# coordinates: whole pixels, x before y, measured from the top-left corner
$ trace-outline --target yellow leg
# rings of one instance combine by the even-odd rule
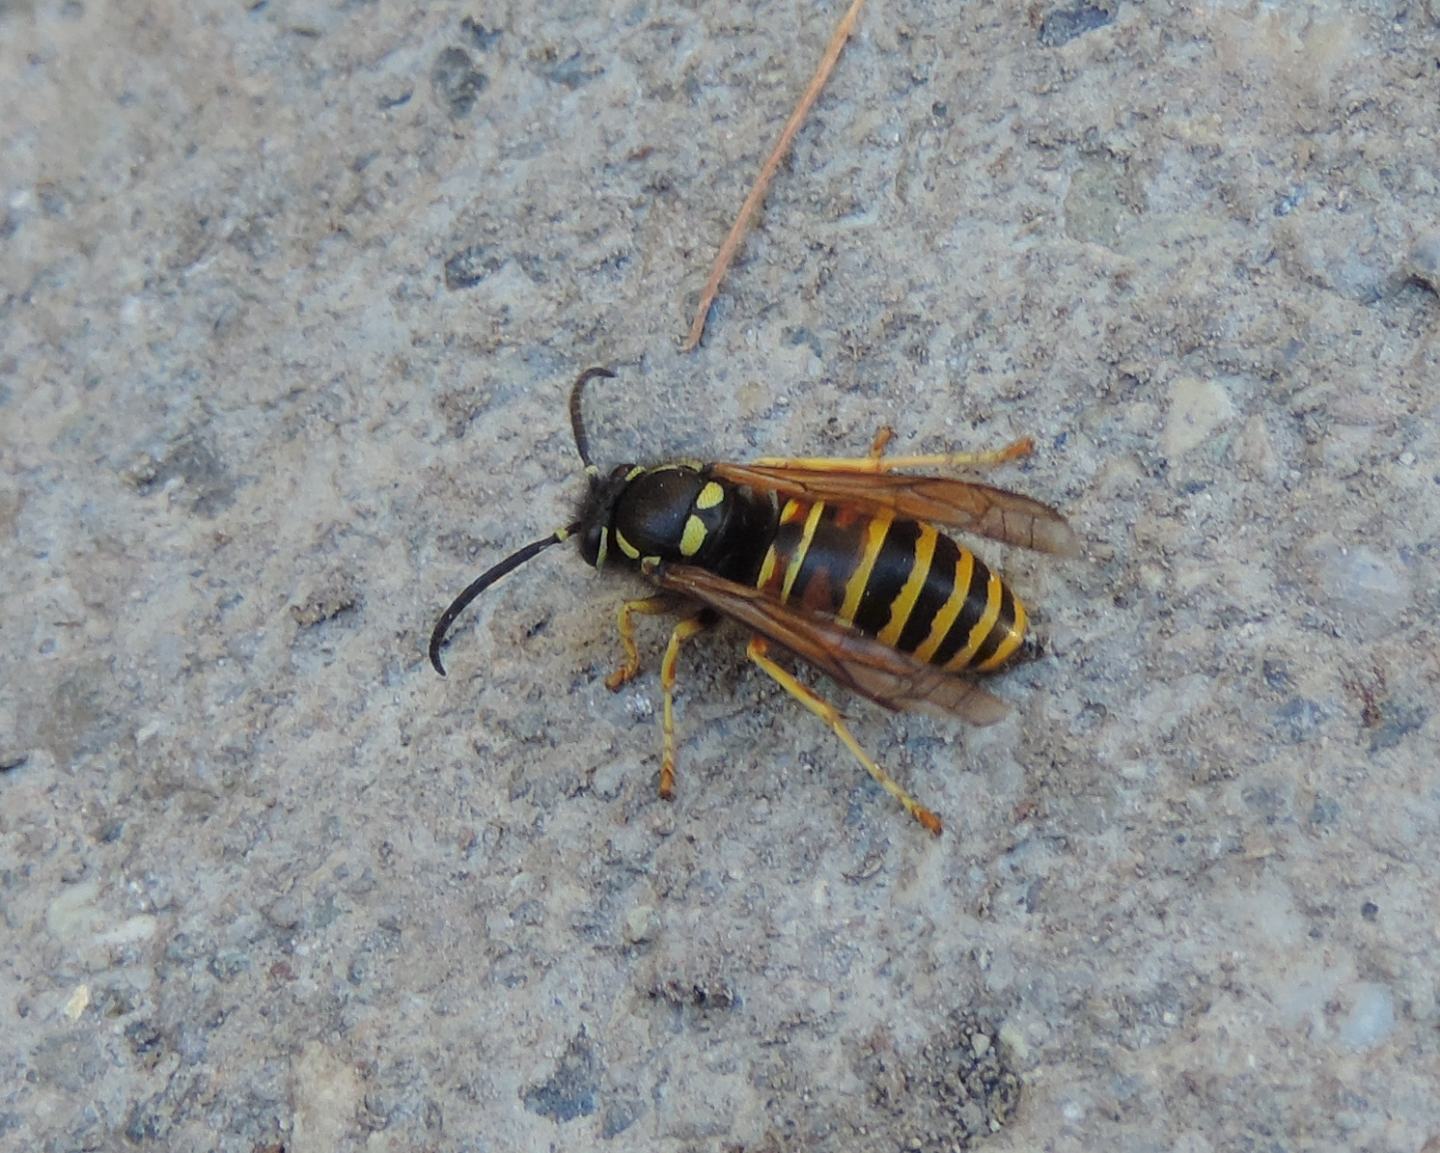
[[[748,657],[808,709],[827,723],[883,789],[899,802],[911,816],[932,834],[939,835],[942,831],[942,822],[937,814],[918,803],[877,763],[863,749],[846,726],[837,710],[801,683],[767,656],[768,646],[764,638],[753,636],[747,649]]]
[[[661,665],[661,684],[663,699],[663,747],[659,783],[659,796],[667,801],[673,797],[675,776],[675,749],[673,703],[673,692],[676,681],[676,668],[680,647],[684,642],[712,625],[716,618],[710,610],[702,611],[677,623],[671,634]]]
[[[605,680],[606,686],[612,691],[617,691],[638,673],[640,665],[634,634],[633,615],[638,613],[642,615],[661,615],[674,607],[673,599],[663,595],[622,602],[617,613],[617,625],[624,656],[623,664]]]
[[[965,453],[949,453],[883,457],[883,452],[890,439],[889,428],[881,428],[868,455],[862,458],[833,457],[785,458],[761,458],[753,462],[759,466],[811,471],[837,471],[867,473],[884,473],[901,469],[952,469],[993,467],[1024,457],[1034,450],[1033,438],[1021,438],[997,450]]]

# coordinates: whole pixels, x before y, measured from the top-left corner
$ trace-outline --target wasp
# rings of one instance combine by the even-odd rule
[[[867,456],[858,458],[764,458],[751,463],[680,461],[651,465],[621,464],[604,477],[591,458],[581,402],[588,382],[615,374],[598,366],[580,373],[569,394],[569,413],[576,447],[590,484],[575,522],[523,547],[479,576],[443,611],[430,636],[428,658],[442,677],[440,650],[455,619],[485,590],[550,546],[577,537],[582,558],[597,570],[613,564],[640,573],[657,591],[619,605],[617,621],[624,661],[605,683],[616,691],[640,671],[633,617],[681,611],[661,663],[663,741],[658,793],[666,800],[674,794],[676,757],[673,701],[678,657],[683,644],[725,617],[749,629],[748,657],[835,733],[882,788],[928,831],[940,834],[942,819],[911,796],[860,745],[836,709],[773,659],[771,646],[799,657],[841,685],[885,708],[957,716],[977,726],[995,723],[1009,708],[976,680],[1038,649],[1027,635],[1027,613],[1020,599],[984,562],[942,530],[951,528],[1055,555],[1072,556],[1079,552],[1078,539],[1060,512],[1026,496],[975,482],[897,470],[992,466],[1032,452],[1033,442],[1025,438],[994,452],[885,457],[890,431],[882,428]]]

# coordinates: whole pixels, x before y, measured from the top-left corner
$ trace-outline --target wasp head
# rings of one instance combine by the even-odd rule
[[[615,468],[608,477],[597,479],[591,484],[579,514],[579,545],[582,558],[593,567],[602,568],[611,553],[612,525],[617,504],[628,483],[629,474],[634,471],[635,465],[623,464]]]

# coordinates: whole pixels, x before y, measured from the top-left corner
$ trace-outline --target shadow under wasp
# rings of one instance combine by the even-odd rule
[[[1077,555],[1079,541],[1059,511],[1028,497],[973,481],[896,472],[900,469],[994,466],[1031,453],[1034,443],[1025,438],[993,452],[886,457],[889,429],[882,429],[867,456],[858,458],[766,458],[750,463],[679,461],[651,465],[621,464],[604,477],[591,459],[581,403],[588,381],[615,376],[603,367],[581,372],[570,391],[569,410],[574,437],[590,486],[575,521],[498,562],[460,593],[436,622],[427,648],[431,664],[444,677],[440,650],[454,621],[485,589],[550,546],[578,536],[582,558],[597,569],[613,563],[638,571],[659,591],[619,605],[618,628],[625,659],[605,684],[616,691],[639,672],[633,617],[681,611],[661,663],[663,752],[659,778],[660,797],[672,797],[676,773],[673,699],[678,655],[684,642],[726,617],[751,630],[747,656],[803,705],[826,722],[877,782],[932,834],[943,830],[939,816],[915,800],[861,747],[836,709],[772,659],[771,645],[800,657],[845,687],[888,709],[955,715],[977,726],[995,723],[1009,708],[975,680],[1035,650],[1022,603],[991,568],[941,530],[948,527],[1051,554]]]

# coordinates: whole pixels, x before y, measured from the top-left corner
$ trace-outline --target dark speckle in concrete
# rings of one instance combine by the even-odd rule
[[[463,119],[470,114],[479,95],[489,87],[489,78],[473,65],[471,55],[463,48],[453,46],[440,51],[430,71],[430,82],[436,98],[452,118]]]
[[[1114,18],[1113,8],[1109,5],[1097,5],[1082,2],[1052,9],[1041,18],[1038,34],[1039,43],[1047,47],[1059,47],[1078,37],[1110,24]]]
[[[523,1096],[526,1109],[533,1113],[564,1123],[596,1112],[600,1078],[599,1061],[583,1027],[559,1061],[552,1075],[542,1082],[525,1089]]]
[[[488,276],[498,271],[502,265],[502,259],[485,245],[471,245],[452,254],[444,262],[444,282],[447,289],[453,291],[471,288],[479,284]]]

